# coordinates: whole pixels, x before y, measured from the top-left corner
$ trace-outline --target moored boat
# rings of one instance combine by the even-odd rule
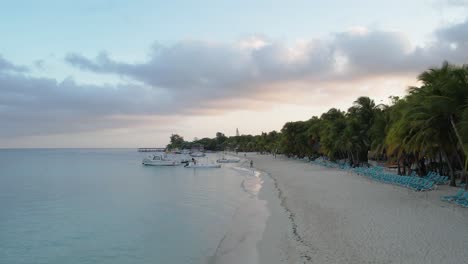
[[[215,162],[220,163],[237,163],[241,160],[240,159],[234,158],[227,159],[225,158],[221,158],[223,159],[219,159]]]
[[[168,158],[164,153],[156,153],[151,156],[144,158],[142,162],[143,165],[154,166],[175,166],[181,164],[180,161]]]

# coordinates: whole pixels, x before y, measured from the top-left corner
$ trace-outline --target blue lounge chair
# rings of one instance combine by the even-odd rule
[[[452,201],[456,199],[461,197],[463,195],[464,191],[463,189],[459,189],[457,193],[455,195],[447,196],[442,196],[441,199],[443,201]]]
[[[461,197],[454,199],[454,202],[459,205],[466,207],[468,207],[468,191],[467,191],[462,194],[464,195],[461,195]]]

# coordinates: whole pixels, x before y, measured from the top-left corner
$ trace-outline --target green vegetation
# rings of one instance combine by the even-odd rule
[[[306,121],[287,122],[279,133],[275,131],[254,136],[246,135],[227,137],[218,132],[215,138],[205,138],[191,142],[186,142],[177,135],[171,136],[171,143],[167,147],[188,147],[195,143],[203,144],[207,150],[228,150],[282,153],[289,156],[310,157],[326,156],[332,160],[345,159],[356,167],[367,162],[369,158],[397,165],[399,174],[407,174],[412,170],[423,176],[430,170],[436,170],[442,174],[450,176],[452,186],[456,185],[456,171],[460,172],[461,181],[466,182],[466,173],[468,165],[468,65],[458,66],[446,62],[439,68],[430,69],[417,76],[422,86],[409,88],[407,95],[402,98],[391,97],[391,105],[376,105],[374,101],[367,97],[358,97],[346,112],[333,108],[319,117],[315,116]]]
[[[184,138],[177,134],[172,134],[170,138],[170,144],[167,145],[167,148],[170,149],[181,149],[187,147],[187,142],[184,141]]]

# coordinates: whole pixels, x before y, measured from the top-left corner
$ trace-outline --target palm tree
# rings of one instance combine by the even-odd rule
[[[468,97],[468,73],[466,65],[460,67],[444,62],[441,68],[432,68],[422,73],[418,78],[424,85],[419,88],[411,88],[409,92],[418,98],[415,108],[421,110],[419,114],[428,118],[426,129],[438,128],[442,131],[438,134],[441,136],[440,146],[455,146],[451,148],[452,156],[458,155],[457,149],[463,153],[465,161],[461,166],[465,178],[466,170],[466,165],[468,162],[468,153],[461,136],[457,124],[461,119],[463,111],[466,106],[465,102]],[[450,160],[444,147],[441,150],[447,161],[451,172],[451,185],[455,186],[455,179]]]
[[[370,130],[373,125],[376,114],[380,110],[376,106],[374,101],[368,97],[360,97],[356,100],[355,100],[352,107],[348,109],[347,115],[349,122],[349,129],[352,129],[353,136],[352,138],[357,154],[357,158],[359,162],[363,161],[367,162],[368,156],[368,152],[371,146],[371,139]]]
[[[465,167],[467,163],[466,157],[468,157],[457,124],[461,118],[462,109],[465,108],[465,101],[468,96],[468,87],[466,84],[466,70],[462,70],[458,67],[445,63],[439,68],[430,69],[424,72],[419,76],[419,80],[424,84],[420,87],[410,87],[409,94],[402,102],[397,104],[400,110],[394,112],[396,120],[392,125],[388,132],[386,139],[390,152],[397,150],[399,155],[405,155],[410,152],[417,158],[426,154],[436,155],[439,152],[446,161],[450,171],[451,180],[450,185],[455,186],[455,179],[453,166],[453,160],[462,160],[459,156],[458,149],[465,155]],[[460,164],[465,172],[464,165]]]

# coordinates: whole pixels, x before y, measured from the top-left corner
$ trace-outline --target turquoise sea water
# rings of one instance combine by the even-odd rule
[[[204,263],[208,257],[213,255],[219,242],[229,227],[234,212],[249,195],[243,188],[243,182],[248,175],[227,166],[220,169],[189,169],[181,167],[147,167],[141,165],[142,154],[133,149],[39,149],[35,150],[0,150],[0,263],[16,264],[23,263],[82,263],[116,264],[125,263]]]

